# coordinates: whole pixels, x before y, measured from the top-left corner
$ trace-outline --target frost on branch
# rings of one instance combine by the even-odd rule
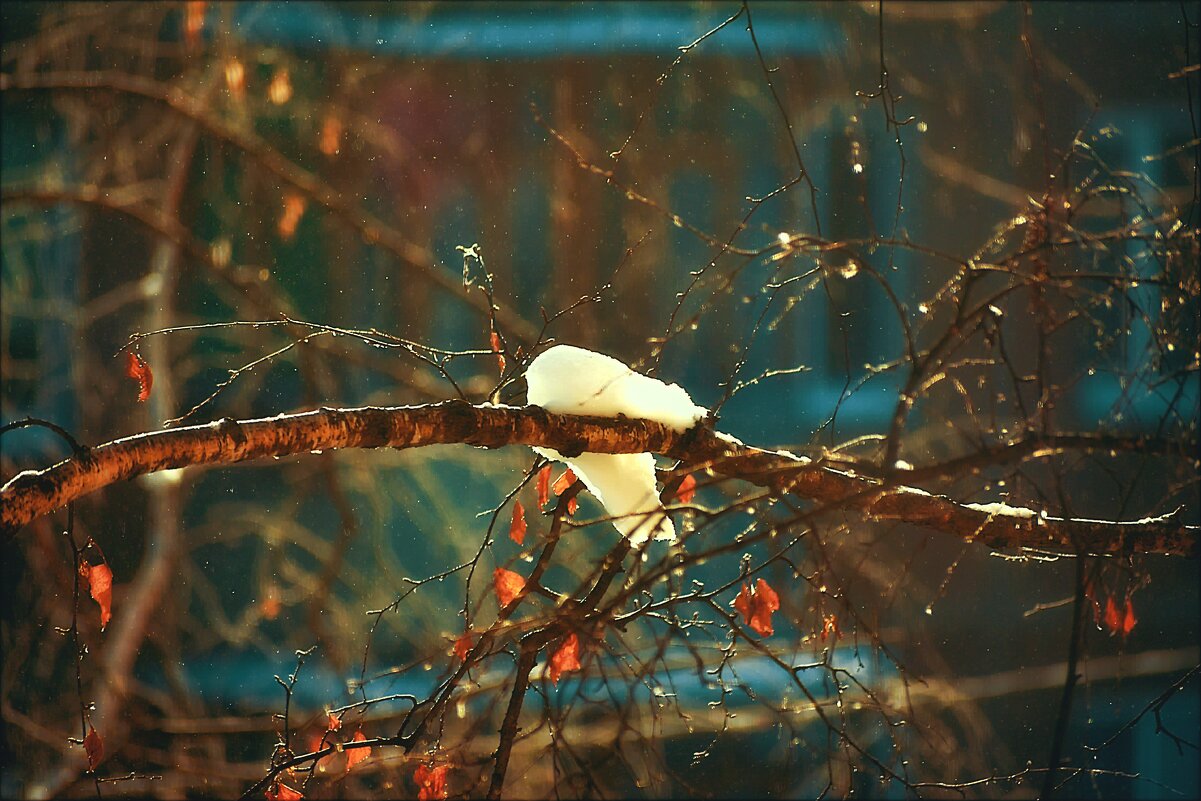
[[[681,432],[705,418],[708,410],[695,404],[683,388],[638,373],[618,360],[600,353],[560,344],[545,351],[533,360],[526,372],[528,402],[555,413],[615,417],[619,415],[655,421]],[[659,501],[655,478],[653,457],[650,453],[628,454],[583,453],[569,458],[552,449],[534,448],[542,456],[567,463],[614,519],[613,524],[636,548],[653,534],[656,539],[675,541],[674,527]]]

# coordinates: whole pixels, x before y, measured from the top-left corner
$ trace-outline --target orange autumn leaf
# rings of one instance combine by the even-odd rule
[[[80,574],[88,584],[91,597],[100,607],[100,621],[102,631],[111,619],[112,585],[113,575],[107,564],[91,565],[84,559],[80,565],[79,570]]]
[[[552,490],[556,496],[560,495],[574,484],[576,480],[576,476],[569,467],[565,472],[556,479],[552,486]]]
[[[334,113],[328,113],[323,120],[319,142],[319,150],[327,156],[333,156],[340,152],[343,125],[340,119]]]
[[[285,66],[277,70],[268,86],[268,98],[274,105],[282,105],[286,103],[291,99],[293,92],[289,71]]]
[[[333,729],[328,729],[323,733],[314,732],[306,739],[307,750],[311,753],[315,753],[328,747],[332,744],[329,735]],[[332,764],[338,756],[337,750],[317,758],[314,768],[317,773],[324,774],[332,771]],[[336,717],[330,716],[331,720],[337,721]]]
[[[537,485],[538,507],[540,510],[545,507],[549,500],[550,476],[551,469],[549,463],[539,470],[537,481]]]
[[[496,356],[500,373],[504,373],[506,366],[506,360],[502,350],[500,340],[496,330],[490,331],[490,338],[491,350]]]
[[[336,731],[340,729],[342,725],[341,719],[332,714],[327,714],[327,724],[326,731],[329,732]]]
[[[832,635],[836,640],[840,633],[836,615],[828,615],[824,616],[823,627],[820,637],[821,641],[826,641],[827,637]]]
[[[289,193],[284,196],[283,203],[283,210],[278,225],[278,232],[284,241],[290,240],[295,233],[307,206],[307,201],[304,196],[294,193]]]
[[[512,516],[509,535],[511,539],[519,545],[523,544],[525,535],[527,530],[527,525],[522,504],[515,500]]]
[[[245,90],[245,70],[240,61],[236,58],[231,58],[224,64],[224,76],[227,87],[234,98],[240,100]]]
[[[578,508],[578,500],[574,497],[568,500],[567,511],[569,515],[575,515]]]
[[[87,734],[84,739],[83,745],[88,759],[89,771],[94,771],[103,757],[104,751],[103,740],[93,727],[89,725],[89,729]]]
[[[268,801],[299,801],[304,798],[302,793],[282,783],[277,783],[263,792]]]
[[[733,603],[734,608],[741,614],[748,625],[755,631],[763,636],[771,636],[774,632],[771,620],[772,613],[779,609],[779,599],[776,593],[765,580],[760,578],[757,582],[753,591],[748,584],[743,584],[741,591]]]
[[[347,759],[346,769],[348,773],[355,765],[370,757],[371,747],[362,747],[360,748],[348,749],[345,751]],[[367,739],[361,731],[357,731],[350,741],[353,743],[363,742]]]
[[[521,592],[525,585],[525,579],[519,573],[502,568],[497,568],[494,572],[494,588],[501,607],[505,607]]]
[[[556,684],[561,674],[565,672],[577,671],[581,669],[579,658],[580,646],[578,636],[572,632],[550,658],[548,672],[552,683]]]
[[[416,769],[413,778],[419,789],[418,796],[419,801],[431,801],[448,798],[448,789],[446,785],[446,776],[450,769],[449,765],[441,765],[431,768],[423,764]]]
[[[125,372],[128,377],[138,382],[139,390],[137,398],[138,402],[144,402],[149,399],[153,382],[153,374],[148,364],[135,351],[129,350],[126,354],[126,363]]]
[[[206,3],[202,0],[188,0],[185,4],[185,38],[188,48],[194,48],[200,43],[200,35],[203,29]]]
[[[1128,635],[1138,622],[1134,612],[1132,601],[1128,598],[1126,602],[1120,630],[1124,638]]]
[[[467,631],[456,640],[453,648],[453,652],[456,657],[461,660],[465,660],[473,646],[473,640],[471,631]]]
[[[686,504],[691,503],[695,495],[697,483],[696,480],[692,474],[688,474],[684,478],[679,487],[676,493],[676,497],[681,503]]]
[[[1121,617],[1114,601],[1112,597],[1107,597],[1103,619],[1105,628],[1109,630],[1110,634],[1116,633],[1121,629],[1122,623]]]

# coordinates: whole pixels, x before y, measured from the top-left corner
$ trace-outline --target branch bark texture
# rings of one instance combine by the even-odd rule
[[[143,474],[204,464],[224,464],[331,449],[392,447],[400,449],[440,444],[462,444],[491,448],[513,445],[534,445],[553,448],[568,456],[585,451],[608,453],[654,452],[730,477],[819,502],[825,508],[855,509],[872,519],[904,521],[996,549],[1070,555],[1121,555],[1136,553],[1198,557],[1198,527],[1182,525],[1165,518],[1123,522],[1063,518],[996,506],[964,504],[920,490],[842,471],[789,453],[758,449],[703,427],[680,433],[652,421],[551,414],[536,406],[473,405],[456,399],[429,405],[398,407],[329,408],[243,421],[225,419],[209,424],[145,433],[109,442],[46,469],[17,474],[0,489],[0,538],[6,544],[24,524],[105,486]]]

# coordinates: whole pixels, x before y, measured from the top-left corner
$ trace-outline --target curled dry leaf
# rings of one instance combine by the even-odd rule
[[[696,492],[697,481],[692,474],[688,474],[683,479],[676,493],[676,497],[682,504],[688,504],[692,502]]]
[[[365,760],[370,756],[371,748],[369,747],[353,748],[345,750],[347,761],[346,768],[347,772],[357,764]],[[367,739],[360,730],[355,733],[350,742],[353,743],[363,742]]]
[[[523,506],[519,501],[515,500],[513,510],[509,535],[511,539],[519,545],[523,544],[525,535],[527,530],[527,523],[525,518]]]
[[[499,368],[499,372],[503,375],[506,368],[506,360],[502,350],[500,340],[496,330],[490,331],[490,343],[492,352],[496,355]]]
[[[83,743],[88,761],[89,771],[94,771],[102,759],[104,754],[103,740],[93,727],[89,725],[89,729]]]
[[[263,792],[268,801],[299,801],[304,798],[303,794],[287,785],[280,783],[276,783]]]
[[[1111,635],[1118,632],[1121,628],[1122,623],[1120,614],[1112,597],[1107,597],[1106,602],[1103,620],[1105,627],[1109,631]]]
[[[88,583],[90,595],[100,607],[100,617],[101,631],[105,628],[111,619],[112,587],[113,578],[111,570],[106,564],[90,565],[86,560],[82,560],[79,567],[80,574]]]
[[[497,568],[494,572],[494,587],[500,606],[505,607],[524,589],[525,579],[519,573],[502,568]]]
[[[556,685],[562,673],[581,670],[581,664],[579,660],[580,646],[578,635],[572,632],[563,642],[550,658],[548,672],[551,681]]]
[[[831,636],[836,639],[840,635],[840,631],[836,615],[831,614],[824,616],[823,623],[823,627],[819,638],[824,641]]]
[[[539,510],[543,509],[549,501],[550,493],[550,475],[551,469],[549,463],[539,470],[537,481],[538,506]]]
[[[576,480],[576,476],[572,470],[569,468],[556,479],[552,486],[552,490],[556,496],[560,495],[574,484]]]
[[[453,648],[453,652],[456,657],[461,660],[465,660],[473,646],[472,632],[469,630],[459,637],[456,641]]]
[[[764,637],[774,634],[771,618],[772,613],[780,608],[778,595],[765,580],[760,578],[752,591],[749,585],[744,583],[740,592],[733,603],[734,608],[741,614],[749,627]]]
[[[413,778],[419,789],[418,794],[419,801],[434,801],[448,798],[448,789],[446,785],[446,778],[451,766],[445,765],[439,765],[432,768],[423,764],[416,769]]]
[[[142,359],[140,355],[131,350],[127,350],[125,372],[128,377],[138,382],[139,390],[137,398],[138,402],[144,402],[149,399],[153,382],[153,373],[147,362]]]
[[[306,742],[308,752],[313,753],[323,750],[332,744],[331,729],[324,732],[313,732],[307,737]],[[325,774],[333,771],[333,762],[340,757],[338,751],[334,750],[324,756],[319,757],[314,764],[314,770],[319,774]]]
[[[1122,636],[1127,636],[1138,622],[1134,612],[1132,601],[1128,598],[1126,601],[1121,630]]]
[[[189,49],[193,49],[200,44],[202,31],[204,27],[206,2],[202,0],[188,0],[185,4],[185,22],[184,31],[186,44]]]

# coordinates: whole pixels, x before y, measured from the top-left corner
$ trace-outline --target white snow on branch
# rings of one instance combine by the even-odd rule
[[[568,345],[557,345],[537,356],[526,370],[527,402],[555,413],[615,417],[619,415],[658,422],[682,433],[707,416],[707,409],[696,405],[684,389],[638,373],[622,362],[607,355]],[[551,449],[534,448],[542,456],[568,464],[613,518],[614,526],[637,547],[653,534],[656,539],[675,541],[674,526],[659,502],[652,454],[607,454],[585,453],[571,459]]]

